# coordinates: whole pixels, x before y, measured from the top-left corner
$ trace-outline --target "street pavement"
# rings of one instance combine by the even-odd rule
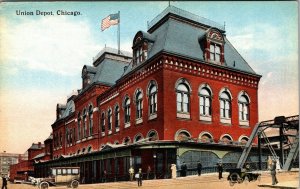
[[[194,175],[194,176],[181,177],[174,179],[143,180],[143,184],[140,188],[138,186],[136,181],[128,182],[130,181],[120,182],[116,182],[96,184],[81,184],[78,189],[134,189],[138,188],[148,189],[152,189],[156,188],[161,189],[197,189],[201,188],[210,189],[253,189],[258,188],[262,189],[279,188],[290,188],[295,189],[299,188],[299,170],[291,172],[278,172],[277,176],[279,183],[273,186],[271,184],[271,176],[269,172],[261,172],[262,175],[260,181],[244,182],[240,184],[236,183],[234,186],[230,186],[227,180],[228,173],[224,173],[221,180],[218,179],[218,175],[215,173],[211,174],[207,174],[199,176]],[[37,189],[37,187],[26,184],[9,184],[7,189]],[[50,189],[63,189],[68,188],[65,186],[58,187],[50,187]]]

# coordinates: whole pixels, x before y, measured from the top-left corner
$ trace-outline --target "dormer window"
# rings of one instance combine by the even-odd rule
[[[139,31],[134,38],[133,43],[132,50],[133,48],[133,65],[135,66],[147,60],[148,56],[148,52],[152,45],[154,41],[153,36],[152,38],[151,34],[145,32]]]
[[[135,57],[134,57],[136,65],[137,64],[138,64],[142,62],[143,60],[143,52],[142,47],[140,47],[136,49],[135,53]]]
[[[207,32],[204,39],[202,37],[201,39],[202,43],[204,46],[204,59],[209,62],[217,64],[223,64],[224,62],[224,47],[225,41],[223,35],[219,30],[215,28],[212,28],[207,31]]]
[[[221,49],[220,45],[219,45],[212,43],[210,45],[210,60],[218,62],[220,62],[221,53]]]

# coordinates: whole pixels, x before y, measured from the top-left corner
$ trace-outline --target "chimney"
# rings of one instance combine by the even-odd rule
[[[38,148],[41,148],[41,142],[38,142]]]

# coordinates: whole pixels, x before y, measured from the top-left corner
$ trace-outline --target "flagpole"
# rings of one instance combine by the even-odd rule
[[[118,37],[117,35],[118,39],[118,54],[120,54],[120,11],[118,11],[119,18],[118,29]]]

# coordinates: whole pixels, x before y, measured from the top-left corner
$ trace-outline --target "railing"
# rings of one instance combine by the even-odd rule
[[[150,29],[152,27],[160,20],[166,15],[169,13],[172,13],[197,22],[213,27],[215,27],[224,31],[225,31],[225,27],[218,23],[208,19],[194,14],[184,10],[178,8],[173,6],[170,6],[167,8],[161,13],[148,23],[148,29]]]

